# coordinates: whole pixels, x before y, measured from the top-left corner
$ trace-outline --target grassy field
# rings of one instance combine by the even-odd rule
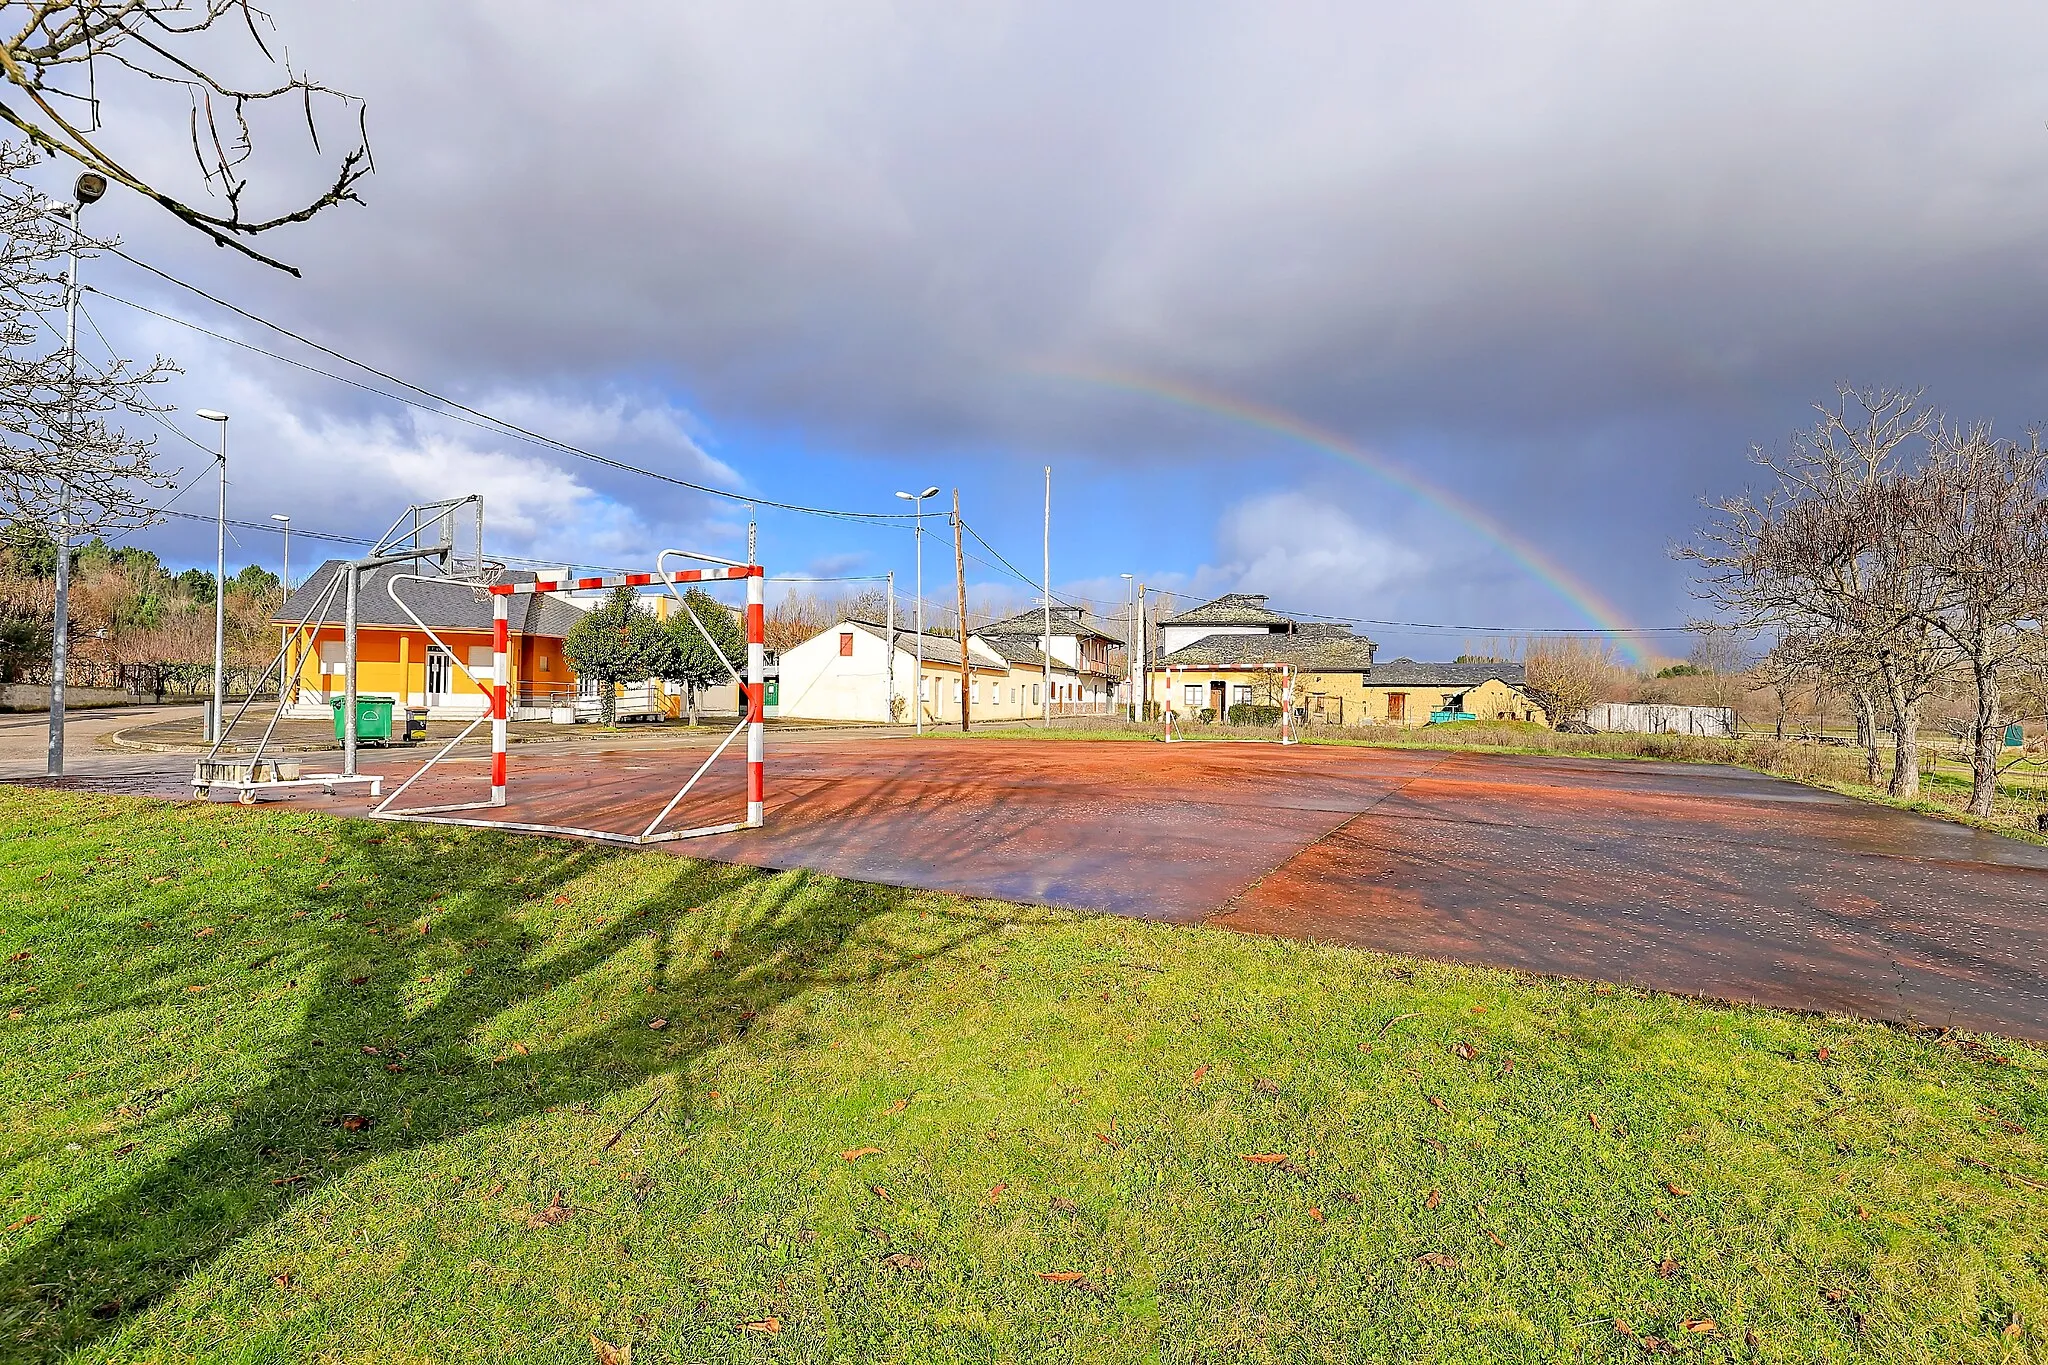
[[[1665,1350],[1695,1360],[2016,1361],[2048,1355],[2048,1052],[1994,1039],[1942,1038],[1196,929],[1177,929],[470,831],[0,788],[0,1143],[0,1360],[588,1362],[630,1345],[632,1361],[1622,1361]]]

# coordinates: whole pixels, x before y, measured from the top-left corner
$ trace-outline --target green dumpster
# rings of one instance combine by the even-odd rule
[[[360,743],[380,743],[388,746],[391,741],[394,701],[393,697],[358,694],[356,701],[356,715],[357,737]],[[345,697],[332,697],[330,703],[334,717],[335,735],[338,742],[344,740],[344,719]]]

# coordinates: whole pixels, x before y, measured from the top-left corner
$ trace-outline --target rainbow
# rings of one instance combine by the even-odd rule
[[[1607,637],[1627,660],[1639,666],[1645,662],[1645,652],[1635,641],[1636,632],[1618,608],[1541,549],[1465,498],[1348,439],[1277,408],[1177,381],[1124,370],[1039,361],[1029,367],[1034,373],[1149,396],[1279,434],[1355,465],[1449,515],[1497,545]]]

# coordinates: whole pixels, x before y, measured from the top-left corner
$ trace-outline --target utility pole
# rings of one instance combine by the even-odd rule
[[[1138,721],[1135,666],[1136,652],[1132,646],[1135,637],[1134,576],[1127,573],[1120,575],[1126,582],[1126,643],[1127,647],[1125,684],[1129,695],[1129,716],[1132,721]]]
[[[953,508],[952,517],[955,536],[956,568],[957,622],[959,632],[961,676],[960,683],[961,728],[964,733],[970,729],[969,691],[970,661],[965,592],[963,527],[959,509],[959,491],[957,487],[953,492]]]
[[[1136,597],[1136,608],[1138,659],[1136,675],[1139,691],[1139,715],[1141,720],[1145,717],[1149,698],[1146,694],[1148,685],[1148,654],[1145,624],[1145,603],[1146,586],[1142,581],[1137,584]]]
[[[895,638],[895,608],[893,582],[893,569],[887,573],[885,647],[885,721],[893,722],[895,718],[893,705],[895,698],[893,676],[896,647]]]
[[[1042,643],[1043,677],[1043,700],[1042,725],[1049,728],[1051,713],[1051,658],[1050,651],[1052,642],[1050,580],[1050,466],[1044,468],[1045,484],[1044,507],[1044,576],[1043,589],[1044,635]]]
[[[225,691],[224,637],[225,561],[224,554],[228,472],[228,414],[217,410],[197,409],[193,415],[220,425],[221,443],[218,457],[220,482],[218,497],[216,587],[212,698],[208,713],[206,737],[209,743],[218,745],[221,741]]]

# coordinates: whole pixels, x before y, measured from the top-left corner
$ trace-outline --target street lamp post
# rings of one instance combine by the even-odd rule
[[[290,655],[286,662],[291,680],[288,685],[285,681],[285,673],[280,673],[280,705],[296,704],[299,663],[295,640]],[[292,590],[289,568],[289,538],[291,518],[289,514],[271,514],[271,519],[281,524],[283,537],[282,576],[282,599],[288,600]],[[280,615],[284,614],[280,602]]]
[[[64,775],[65,684],[68,659],[68,607],[70,535],[67,476],[60,491],[58,518],[56,581],[54,595],[52,661],[46,771],[51,777]],[[65,443],[75,442],[77,409],[76,313],[79,294],[79,214],[83,207],[103,197],[109,183],[99,173],[85,172],[74,183],[74,202],[57,210],[70,231],[66,300],[66,351],[71,390]],[[70,453],[59,452],[60,463]]]
[[[924,606],[921,571],[922,501],[939,494],[939,487],[933,486],[919,493],[896,492],[895,497],[912,501],[915,507],[914,541],[916,548],[916,595],[917,675],[913,706],[916,733],[922,734],[922,707],[925,682],[923,671],[924,663]]]
[[[198,409],[194,416],[220,424],[221,444],[219,456],[220,478],[217,511],[217,543],[216,588],[212,699],[209,707],[206,738],[210,744],[218,744],[221,740],[225,679],[224,673],[225,523],[227,492],[227,413],[211,409]]]
[[[271,514],[271,520],[281,523],[283,536],[283,575],[282,584],[284,595],[289,596],[292,586],[289,570],[289,538],[291,518],[289,514]]]

